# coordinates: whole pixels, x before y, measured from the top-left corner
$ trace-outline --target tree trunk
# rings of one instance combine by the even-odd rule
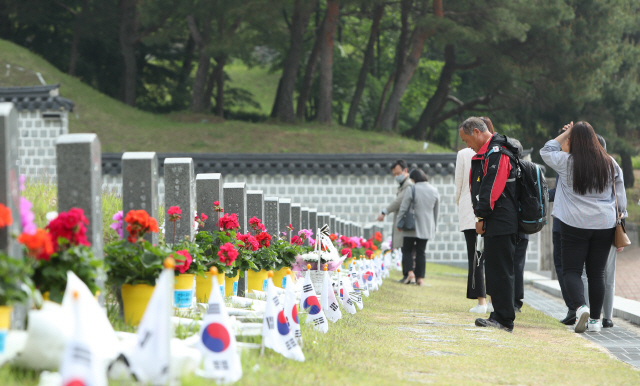
[[[454,45],[449,44],[445,46],[445,62],[440,75],[438,85],[435,93],[429,100],[418,121],[413,127],[408,134],[412,137],[420,140],[426,138],[426,132],[430,127],[433,131],[433,124],[436,118],[446,105],[452,79],[455,69],[456,58]]]
[[[137,17],[136,0],[120,0],[119,6],[120,10],[120,18],[119,41],[124,64],[123,80],[122,84],[123,90],[122,96],[123,102],[131,106],[135,106],[136,94],[137,60],[136,61],[135,48],[138,41],[137,36],[138,22]]]
[[[395,60],[396,64],[396,79],[394,80],[396,83],[406,60],[407,53],[408,47],[408,41],[410,32],[409,29],[409,16],[413,0],[401,0],[401,32],[399,37],[398,44],[396,50],[396,56]]]
[[[204,109],[207,113],[211,111],[212,105],[211,98],[212,100],[213,93],[217,80],[217,72],[218,66],[216,66],[212,72],[209,76],[207,81],[206,90],[203,97],[203,103]]]
[[[388,93],[395,77],[395,72],[394,71],[389,77],[383,89],[383,91],[380,98],[380,102],[377,111],[378,111],[374,122],[374,128],[379,126],[379,124],[381,117],[384,105],[385,100],[386,101]]]
[[[625,188],[633,188],[635,181],[635,179],[633,171],[633,167],[632,158],[630,154],[624,151],[620,151],[619,154],[621,158],[621,165],[623,172],[624,184]]]
[[[206,85],[210,64],[210,56],[207,48],[209,43],[211,32],[211,22],[212,16],[206,15],[202,23],[202,34],[200,31],[193,15],[187,17],[187,22],[191,36],[199,50],[199,56],[198,65],[192,89],[192,94],[190,108],[191,112],[203,112],[206,110],[205,101]]]
[[[333,85],[332,76],[332,71],[334,44],[335,29],[338,21],[339,7],[337,0],[327,0],[327,6],[325,22],[323,29],[320,59],[319,73],[320,81],[320,95],[318,109],[318,121],[322,123],[332,123],[332,105],[333,101],[332,94]]]
[[[224,119],[224,79],[225,81],[224,72],[224,67],[227,61],[227,55],[222,55],[216,58],[217,65],[214,73],[216,77],[216,115]]]
[[[317,31],[316,38],[305,69],[305,74],[302,83],[296,109],[296,118],[301,121],[304,120],[306,107],[310,94],[313,81],[317,66],[320,53],[320,47],[322,39],[322,33],[324,22],[323,22]]]
[[[75,74],[78,56],[78,48],[83,20],[83,17],[88,7],[88,0],[84,0],[80,13],[76,15],[74,23],[74,30],[71,48],[68,74],[74,76]]]
[[[354,127],[359,104],[365,87],[367,77],[374,58],[374,48],[379,29],[380,21],[384,13],[385,3],[379,3],[374,7],[372,18],[372,25],[368,42],[365,51],[362,65],[356,85],[355,91],[351,102],[346,122],[346,126],[350,127]]]
[[[290,31],[290,46],[284,63],[283,72],[279,82],[278,88],[272,111],[272,117],[276,117],[285,122],[294,122],[296,118],[293,105],[294,102],[293,97],[298,70],[303,51],[304,35],[308,25],[312,13],[315,6],[314,2],[306,0],[295,0],[291,26]]]
[[[182,66],[178,75],[178,81],[174,93],[174,97],[178,99],[173,103],[177,106],[180,106],[180,110],[184,106],[183,99],[187,97],[187,81],[189,78],[193,65],[193,59],[196,45],[191,35],[189,35],[185,48],[184,53]]]

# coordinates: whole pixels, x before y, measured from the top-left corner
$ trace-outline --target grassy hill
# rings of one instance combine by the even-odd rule
[[[427,151],[423,150],[423,143],[392,134],[359,131],[334,124],[330,126],[315,124],[288,125],[271,123],[252,123],[241,121],[224,121],[209,115],[182,113],[161,115],[140,111],[102,94],[75,78],[61,72],[42,58],[17,45],[0,39],[0,65],[4,71],[7,64],[11,66],[7,73],[0,74],[0,87],[36,85],[40,84],[36,73],[40,73],[47,84],[61,83],[61,95],[76,102],[75,114],[70,115],[70,129],[72,133],[90,132],[98,134],[105,152],[140,151],[175,152],[256,153],[436,153],[451,151],[430,143]],[[258,68],[248,69],[242,65],[234,64],[229,68],[233,86],[245,88],[252,92],[261,106],[261,112],[269,112],[279,77]]]

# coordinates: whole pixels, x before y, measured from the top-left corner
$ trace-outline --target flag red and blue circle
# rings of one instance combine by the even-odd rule
[[[203,329],[202,336],[202,341],[205,347],[211,351],[219,353],[225,350],[229,347],[230,341],[230,336],[228,330],[222,324],[216,323],[211,323]]]
[[[296,324],[299,324],[298,313],[297,305],[294,304],[292,308],[292,317]]]
[[[365,280],[369,281],[372,281],[373,277],[373,273],[370,271],[369,271],[365,274],[367,275],[367,279]]]
[[[286,319],[284,312],[284,310],[281,310],[278,315],[277,318],[277,328],[279,333],[284,336],[288,334],[289,332],[289,326]]]
[[[319,302],[316,296],[309,296],[304,300],[303,305],[305,309],[309,309],[309,314],[314,315],[320,313],[321,309],[320,303]]]
[[[65,383],[63,386],[84,386],[88,385],[84,382],[84,380],[78,378],[74,378]]]

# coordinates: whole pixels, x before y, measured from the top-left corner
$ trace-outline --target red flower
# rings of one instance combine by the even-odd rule
[[[293,236],[291,239],[291,244],[294,245],[303,245],[303,238],[302,238],[298,236]]]
[[[205,214],[203,213],[202,212],[200,216],[201,220],[206,221],[208,218],[209,217]]]
[[[169,216],[169,221],[175,222],[183,217],[180,216],[182,212],[180,208],[177,206],[171,206],[168,211],[167,213]]]
[[[271,235],[265,232],[262,232],[256,235],[256,239],[258,242],[261,248],[268,248],[270,244],[271,239]]]
[[[214,201],[214,208],[213,208],[215,212],[223,212],[223,208],[219,206],[219,201]]]
[[[379,242],[383,241],[382,240],[382,235],[378,230],[374,235],[374,239]]]
[[[293,231],[295,228],[291,225],[293,224],[289,224],[287,227],[288,232],[289,231]]]
[[[82,245],[91,246],[86,237],[86,227],[89,223],[86,217],[85,217],[83,209],[77,208],[73,208],[67,212],[60,213],[57,218],[51,221],[46,228],[49,232],[53,246],[54,251],[58,251],[59,247],[59,239],[62,238],[68,241],[69,245],[73,246],[78,245]]]
[[[341,251],[342,256],[347,255],[347,258],[351,258],[352,257],[352,253],[351,249],[347,248],[343,248]]]
[[[125,217],[125,222],[128,223],[127,230],[129,233],[128,241],[134,243],[140,238],[141,238],[148,232],[158,232],[159,230],[156,219],[152,217],[144,210],[130,210]]]
[[[248,221],[249,224],[256,234],[257,233],[263,232],[267,229],[265,227],[261,222],[261,220],[254,216]]]
[[[366,257],[369,258],[370,258],[373,253],[374,252],[370,250],[366,250],[365,253]]]
[[[43,229],[37,229],[36,234],[31,234],[23,233],[18,237],[18,241],[27,247],[29,254],[36,259],[41,260],[49,260],[51,255],[54,252],[53,245],[50,235]]]
[[[332,241],[334,241],[339,237],[335,234],[330,234],[330,240]]]
[[[220,247],[218,254],[220,261],[228,266],[234,265],[232,264],[237,258],[238,252],[232,243],[226,243]]]
[[[188,252],[187,250],[180,250],[175,253],[183,257],[182,259],[178,258],[174,258],[176,263],[175,266],[175,270],[181,271],[179,272],[183,274],[189,269],[189,267],[193,260],[191,256]]]
[[[215,206],[219,206],[219,201],[214,201],[213,205]]]
[[[12,225],[13,222],[11,210],[9,208],[2,204],[0,204],[0,227],[4,227]]]
[[[233,214],[229,215],[230,214],[225,213],[223,217],[222,217],[218,220],[217,225],[220,229],[228,230],[232,230],[236,229],[240,227],[237,217],[237,214]]]
[[[255,237],[253,237],[250,233],[242,234],[240,233],[236,235],[237,239],[243,242],[244,246],[244,248],[248,250],[255,251],[259,249],[259,244]]]

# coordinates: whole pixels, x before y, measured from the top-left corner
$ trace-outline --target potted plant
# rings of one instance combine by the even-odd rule
[[[28,253],[34,260],[34,269],[33,280],[37,288],[42,292],[45,299],[61,303],[67,281],[67,272],[72,271],[85,283],[91,292],[95,295],[99,289],[96,283],[98,271],[102,264],[100,260],[94,258],[92,250],[86,236],[86,227],[89,223],[81,208],[73,208],[67,212],[62,212],[43,229],[37,229],[32,233],[23,232],[17,240],[26,246]]]
[[[273,269],[274,261],[277,257],[274,249],[272,246],[272,237],[266,231],[264,224],[262,224],[260,219],[254,217],[249,220],[249,224],[253,230],[255,237],[251,236],[257,244],[257,248],[251,247],[251,249],[244,248],[242,258],[239,265],[239,269],[245,268],[248,274],[247,279],[247,287],[249,292],[254,290],[266,292],[266,285],[268,277],[268,270]],[[243,263],[245,265],[240,267]]]
[[[295,265],[297,256],[303,255],[311,249],[311,247],[305,247],[304,244],[305,240],[310,237],[311,231],[309,230],[302,230],[298,232],[298,235],[292,236],[290,243],[283,239],[278,240],[274,243],[274,247],[276,254],[274,261],[274,274],[273,281],[276,287],[285,288],[287,284],[287,280],[291,280],[291,273],[294,265]]]
[[[105,248],[105,262],[107,274],[107,284],[112,288],[121,289],[125,322],[131,325],[138,326],[155,287],[155,283],[163,268],[162,264],[165,258],[171,255],[173,251],[165,245],[154,246],[143,238],[146,233],[159,231],[157,221],[144,210],[133,210],[126,214],[125,220],[129,234],[126,240],[121,240],[108,244]]]

